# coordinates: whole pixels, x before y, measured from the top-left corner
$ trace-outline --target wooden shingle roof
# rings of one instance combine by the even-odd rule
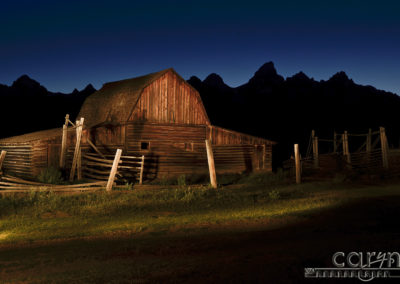
[[[78,117],[85,117],[85,125],[90,127],[98,125],[105,122],[126,122],[128,119],[141,95],[143,89],[169,71],[174,69],[170,68],[158,72],[130,79],[112,82],[104,84],[102,88],[87,98],[83,104]]]

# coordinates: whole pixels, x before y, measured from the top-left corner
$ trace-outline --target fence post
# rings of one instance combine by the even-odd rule
[[[80,155],[79,155],[81,139],[82,134],[82,130],[84,119],[82,117],[80,121],[76,121],[76,142],[74,154],[72,164],[69,181],[73,181],[75,174],[76,167],[78,166],[78,160]]]
[[[140,176],[139,180],[139,184],[142,184],[143,178],[144,164],[144,160],[145,156],[143,155],[142,154],[141,163]]]
[[[77,180],[81,180],[82,178],[82,151],[80,146],[79,149],[77,161],[76,164],[77,162]],[[80,131],[82,131],[81,129]]]
[[[295,159],[296,177],[296,184],[300,184],[301,182],[301,165],[299,149],[298,143],[294,145]]]
[[[318,168],[319,166],[319,161],[318,144],[318,137],[315,136],[313,140],[313,156],[314,164],[314,168]]]
[[[346,131],[344,131],[344,133],[342,137],[343,139],[343,153],[346,157],[346,160],[349,166],[351,166],[351,159],[349,149],[348,136],[348,132]]]
[[[63,126],[63,130],[62,141],[60,159],[60,168],[63,169],[65,168],[65,164],[67,145],[68,128],[69,118],[69,114],[67,114],[65,118],[65,123]]]
[[[2,172],[2,166],[3,162],[5,159],[6,154],[7,152],[3,150],[2,149],[0,156],[0,175]]]
[[[212,188],[217,188],[216,172],[215,169],[214,158],[211,144],[210,140],[205,140],[206,146],[207,156],[209,168],[210,175],[210,179]]]
[[[386,169],[388,169],[388,146],[387,139],[384,127],[380,127],[380,135],[381,143],[382,157],[383,167]]]
[[[111,191],[114,182],[115,176],[117,172],[118,166],[122,152],[122,150],[121,149],[117,149],[117,150],[113,163],[110,173],[106,188],[106,191]]]

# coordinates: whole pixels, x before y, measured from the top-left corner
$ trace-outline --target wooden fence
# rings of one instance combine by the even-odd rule
[[[6,175],[0,177],[0,194],[5,193],[24,193],[32,191],[43,191],[66,192],[72,192],[93,191],[101,189],[106,186],[106,182],[101,181],[99,182],[85,183],[69,185],[58,185],[48,184],[30,181]]]
[[[283,168],[295,176],[298,183],[302,175],[310,173],[315,174],[317,170],[319,174],[324,173],[335,173],[345,170],[349,170],[361,173],[385,172],[386,175],[395,175],[400,172],[400,150],[389,149],[385,130],[382,126],[378,131],[372,131],[370,128],[367,134],[351,134],[346,131],[342,134],[334,133],[333,139],[319,139],[313,129],[307,151],[305,157],[298,159],[296,164],[296,149],[293,157],[283,163]],[[331,143],[333,151],[326,153],[320,153],[319,142],[326,142]],[[360,141],[365,140],[361,145],[350,145],[349,137],[357,137]]]
[[[102,180],[107,181],[109,178],[111,168],[112,168],[114,155],[104,155],[102,157],[95,153],[85,153],[82,157],[83,176],[88,179],[97,180]],[[138,180],[139,184],[142,184],[143,178],[144,164],[145,158],[142,154],[142,156],[121,156],[117,168],[118,169],[117,176],[117,180],[123,181],[127,181]]]

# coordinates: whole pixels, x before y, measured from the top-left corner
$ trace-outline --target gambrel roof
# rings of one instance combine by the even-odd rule
[[[107,83],[103,85],[101,89],[89,96],[82,105],[78,118],[83,117],[85,118],[85,125],[92,127],[107,122],[126,122],[129,118],[139,99],[144,89],[165,74],[172,71],[175,74],[185,82],[174,69],[169,68],[158,72],[147,75],[129,79]],[[207,116],[203,105],[205,115]]]

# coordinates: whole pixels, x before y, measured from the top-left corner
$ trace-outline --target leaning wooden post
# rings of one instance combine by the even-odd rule
[[[79,147],[77,162],[77,180],[81,180],[82,178],[82,156],[81,147]]]
[[[106,191],[111,191],[114,182],[115,176],[117,172],[119,162],[121,157],[122,151],[121,149],[117,149],[117,150],[112,167],[112,169],[111,169],[108,181],[106,188]]]
[[[76,162],[77,172],[77,180],[81,180],[82,178],[82,166],[81,168],[82,162],[82,152],[81,145],[79,145],[78,157]],[[77,128],[77,136],[80,135],[82,139],[83,123],[82,117],[79,123],[79,128]]]
[[[207,156],[209,168],[210,175],[210,179],[212,188],[217,188],[216,172],[215,169],[214,158],[211,143],[209,140],[205,140],[206,146]]]
[[[69,181],[70,180],[72,182],[74,178],[75,174],[75,171],[78,164],[79,155],[80,147],[82,132],[82,128],[84,120],[84,118],[81,118],[81,120],[76,122],[76,142],[74,154],[72,164]]]
[[[0,156],[0,175],[2,172],[2,165],[5,158],[7,152],[3,150],[2,149]]]
[[[319,162],[318,145],[318,137],[314,137],[313,142],[313,156],[314,164],[314,168],[318,168],[319,166]]]
[[[68,127],[69,119],[69,114],[67,114],[65,118],[65,123],[63,126],[62,144],[61,147],[60,162],[59,167],[62,169],[66,168],[65,167],[66,152],[67,146]]]
[[[143,155],[142,154],[141,163],[140,176],[139,180],[139,184],[142,184],[143,178],[144,164],[144,160],[145,156]]]
[[[388,167],[388,146],[387,139],[384,127],[380,127],[380,138],[381,142],[382,158],[383,166],[386,170]]]
[[[296,183],[299,184],[301,183],[301,165],[299,149],[298,143],[294,145],[295,158],[296,176]]]

